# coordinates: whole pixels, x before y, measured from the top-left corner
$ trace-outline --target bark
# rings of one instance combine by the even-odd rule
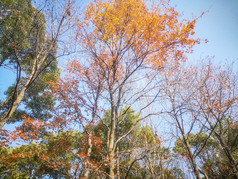
[[[87,155],[87,159],[85,165],[84,177],[88,178],[89,177],[89,173],[90,167],[89,163],[92,151],[92,147],[93,147],[92,141],[93,129],[91,128],[92,126],[89,129],[89,131],[85,131],[88,133],[88,144]],[[92,119],[91,124],[94,124],[96,120],[96,116],[98,108],[98,100],[100,95],[101,87],[101,83],[99,83],[98,89],[97,89],[95,98],[95,102],[92,109],[93,109],[92,112]]]
[[[191,150],[191,146],[188,141],[188,139],[184,133],[183,132],[183,137],[185,145],[187,149],[189,156],[193,169],[195,175],[197,179],[202,179],[200,175],[200,173],[196,163],[195,158],[194,158]]]
[[[119,147],[117,147],[117,178],[120,179],[120,164],[119,151]]]
[[[198,168],[193,154],[191,149],[191,145],[189,143],[188,138],[185,133],[183,128],[179,120],[176,115],[174,116],[179,129],[183,137],[184,143],[188,153],[190,161],[191,166],[192,164],[193,171],[195,175],[196,178],[198,179],[202,179],[200,175],[199,169]]]
[[[109,174],[112,179],[114,179],[115,175],[114,177],[114,167],[115,169],[114,160],[114,147],[115,131],[115,124],[116,120],[115,118],[115,114],[116,113],[112,112],[113,115],[112,116],[111,126],[109,138],[109,144],[108,148],[109,156]]]
[[[15,99],[11,107],[4,115],[1,119],[0,124],[0,130],[2,129],[5,124],[9,121],[12,115],[16,110],[19,105],[24,97],[27,89],[27,85],[29,84],[29,79],[28,82],[23,88],[20,93],[16,98],[16,101]]]
[[[83,168],[85,168],[83,177],[84,176],[86,178],[87,178],[89,177],[89,173],[90,167],[88,163],[89,162],[92,150],[92,143],[91,136],[92,138],[92,133],[90,130],[88,138],[88,146],[89,144],[87,151],[87,157],[84,165],[85,167]]]
[[[114,164],[114,151],[110,151],[109,154],[109,174],[111,178],[112,179],[116,178],[115,177],[114,172],[115,165]]]

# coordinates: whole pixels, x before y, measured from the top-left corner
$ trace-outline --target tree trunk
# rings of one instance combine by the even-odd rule
[[[197,179],[202,179],[200,175],[200,173],[196,163],[195,158],[194,158],[192,153],[190,143],[189,145],[188,139],[185,134],[183,134],[183,138],[188,152],[189,156],[193,169],[195,175]]]
[[[18,95],[17,96],[12,105],[8,110],[3,116],[0,120],[0,130],[2,129],[4,125],[8,122],[12,115],[20,104],[24,97],[26,92],[31,84],[38,76],[41,72],[40,69],[42,65],[46,60],[51,51],[54,47],[59,36],[66,17],[67,17],[66,10],[62,15],[59,25],[55,32],[56,32],[55,37],[52,37],[52,41],[51,41],[49,46],[45,51],[37,53],[37,55],[35,56],[30,75],[28,79]],[[40,60],[39,58],[42,54],[42,58]],[[18,88],[15,90],[19,90]],[[67,8],[69,8],[68,6]],[[38,45],[37,43],[36,45]]]
[[[109,174],[111,179],[114,179],[115,178],[114,171],[115,167],[114,162],[114,147],[115,133],[115,129],[116,117],[115,112],[113,107],[112,106],[111,117],[111,125],[110,129],[109,142],[108,150],[109,162]]]
[[[120,164],[119,151],[119,147],[117,147],[117,179],[120,179]]]
[[[89,146],[87,150],[87,155],[86,160],[84,165],[85,165],[84,175],[82,175],[86,178],[88,178],[89,174],[89,171],[90,167],[88,163],[89,162],[92,150],[92,141],[91,136],[92,138],[92,133],[90,130],[88,138],[88,146]]]
[[[28,87],[24,86],[20,93],[17,97],[15,101],[14,101],[12,106],[4,115],[1,119],[0,124],[0,130],[2,129],[4,125],[8,122],[12,115],[14,113],[21,102],[25,95],[25,93],[27,89],[27,88]],[[27,84],[28,86],[28,83]]]
[[[112,179],[114,179],[115,178],[114,173],[114,167],[115,169],[114,162],[114,153],[112,150],[109,154],[109,174],[111,178]]]
[[[188,153],[190,161],[191,166],[192,164],[193,171],[195,175],[196,178],[198,179],[202,179],[200,175],[199,169],[198,168],[194,157],[192,152],[191,147],[189,143],[188,138],[185,133],[183,128],[177,116],[178,115],[176,115],[174,115],[177,125],[182,135],[184,143]],[[176,114],[175,110],[174,109],[174,113]],[[172,108],[176,109],[174,107]]]

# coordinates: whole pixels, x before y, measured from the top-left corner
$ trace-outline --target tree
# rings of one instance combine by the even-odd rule
[[[207,136],[209,135],[205,133],[201,133],[199,134],[194,134],[190,136],[189,141],[193,150],[199,149],[203,146],[204,146],[198,156],[199,163],[201,163],[201,168],[203,171],[205,178],[236,178],[235,174],[233,173],[231,168],[229,166],[229,162],[226,157],[219,143],[214,135],[210,136]],[[177,140],[175,145],[174,150],[176,153],[180,153],[182,155],[186,155],[187,153],[182,141],[181,140]],[[237,155],[234,151],[234,157],[237,158]],[[226,136],[226,141],[229,137],[234,138],[230,136]],[[231,143],[235,143],[234,140],[231,140]],[[236,134],[235,130],[233,132]],[[228,146],[231,147],[233,146]]]
[[[65,77],[59,79],[59,81],[52,83],[52,93],[59,103],[55,108],[55,113],[54,117],[56,121],[60,120],[64,122],[63,128],[73,124],[78,127],[80,127],[86,138],[85,144],[87,147],[86,151],[84,151],[84,177],[88,177],[90,168],[93,167],[89,164],[93,161],[91,159],[91,155],[93,148],[93,140],[95,137],[93,130],[100,117],[100,113],[102,113],[102,109],[100,109],[99,102],[101,98],[101,94],[103,91],[103,86],[104,80],[102,77],[101,72],[98,68],[94,63],[90,63],[86,65],[82,64],[78,61],[74,60],[74,61],[68,63],[67,69]],[[100,141],[97,142],[100,143]]]
[[[198,150],[192,150],[192,147],[190,143],[190,139],[193,131],[198,128],[198,133],[203,132],[203,128],[198,127],[198,123],[199,110],[192,105],[194,102],[194,95],[195,97],[200,83],[193,79],[196,77],[194,71],[197,69],[190,66],[188,67],[184,67],[177,68],[173,63],[170,67],[161,74],[161,78],[163,78],[162,84],[164,87],[164,100],[166,105],[163,106],[164,112],[171,121],[173,126],[175,129],[177,134],[173,134],[179,138],[179,143],[182,143],[186,152],[181,153],[185,158],[188,162],[192,168],[192,170],[197,179],[201,179],[200,170],[198,164],[197,166],[196,158]]]
[[[85,14],[85,20],[79,24],[79,35],[78,37],[87,58],[87,63],[96,65],[104,82],[102,97],[103,101],[101,101],[111,112],[109,125],[106,125],[108,131],[107,146],[109,161],[109,170],[108,174],[111,178],[115,178],[114,171],[115,167],[114,163],[115,153],[119,142],[130,134],[133,130],[138,122],[153,114],[141,116],[142,112],[157,99],[159,93],[152,84],[153,78],[164,66],[169,61],[174,61],[185,60],[184,52],[191,52],[191,48],[200,40],[195,40],[190,36],[194,34],[193,30],[196,20],[179,22],[178,13],[166,3],[155,4],[147,7],[144,1],[137,1],[133,0],[127,1],[116,0],[106,1],[98,1],[89,5]],[[120,121],[122,115],[120,112],[127,104],[128,108],[125,111],[129,110],[131,106],[136,105],[139,100],[144,99],[149,96],[149,92],[151,101],[139,107],[138,111],[141,117],[131,126],[125,134],[115,139],[117,125]],[[136,90],[135,86],[140,81],[146,82]]]
[[[237,121],[237,83],[236,74],[234,74],[232,70],[232,66],[227,65],[225,68],[213,66],[210,62],[206,67],[202,66],[203,74],[199,73],[199,81],[203,81],[202,85],[199,89],[197,95],[197,101],[196,105],[200,108],[201,112],[201,116],[200,121],[203,127],[211,133],[216,140],[219,147],[222,151],[222,156],[227,159],[226,167],[229,168],[230,172],[227,176],[234,176],[238,177],[237,158],[236,149],[237,151],[237,139],[238,137],[236,129]]]
[[[105,176],[105,172],[108,170],[107,151],[106,143],[107,139],[107,131],[100,121],[93,129],[91,140],[91,152],[89,157],[88,155],[89,142],[88,130],[81,132],[74,130],[62,130],[63,123],[61,121],[47,122],[38,120],[34,120],[27,116],[23,116],[24,120],[23,124],[14,131],[8,133],[8,145],[1,145],[0,170],[0,175],[7,177],[41,177],[60,178],[85,177],[85,171],[88,171],[88,177]],[[153,167],[153,172],[151,172],[151,159],[158,160],[162,156],[164,161],[169,158],[169,150],[165,148],[160,148],[156,147],[160,139],[157,136],[154,142],[154,133],[150,126],[143,126],[138,122],[136,129],[119,143],[117,150],[117,177],[125,178],[148,177],[153,177],[161,175],[161,170],[163,170],[163,176],[171,178],[174,171],[166,167],[162,168],[156,161]],[[127,131],[128,126],[133,125],[133,123],[139,116],[135,112],[131,108],[129,113],[124,116],[126,118],[117,130],[117,133],[123,133]],[[24,145],[13,147],[9,147],[9,142],[19,145],[17,142],[24,143]],[[105,112],[106,121],[110,123],[110,111]],[[155,151],[153,148],[157,148]]]
[[[206,165],[200,166],[197,163],[198,159],[200,163],[201,162],[207,162],[211,161],[214,155],[212,154],[216,153],[216,148],[215,146],[217,145],[215,141],[208,136],[207,134],[203,133],[200,133],[196,134],[190,134],[188,137],[188,141],[190,145],[191,151],[201,151],[198,153],[194,152],[193,155],[196,157],[194,157],[196,160],[196,166],[197,164],[200,168],[200,172],[207,178],[208,176],[206,173],[207,167],[204,166]],[[177,139],[174,146],[173,151],[177,154],[179,154],[184,157],[188,157],[189,155],[186,144],[183,143],[185,142],[181,139]]]
[[[1,176],[17,178],[15,177],[40,177],[63,178],[71,178],[82,175],[81,174],[83,159],[81,155],[85,150],[85,140],[84,135],[77,131],[67,130],[62,131],[60,126],[64,124],[53,122],[46,122],[39,120],[35,120],[28,117],[24,115],[24,121],[22,125],[16,128],[16,130],[8,133],[5,138],[6,141],[5,144],[0,146],[1,153],[0,162],[0,172]],[[101,147],[97,142],[96,146]],[[11,147],[12,143],[14,147]]]
[[[170,153],[168,148],[162,147],[162,140],[156,135],[151,126],[147,125],[143,125],[143,122],[138,122],[132,132],[124,138],[119,142],[116,151],[116,163],[115,172],[117,178],[154,178],[162,175],[160,170],[164,170],[164,175],[171,178],[172,174],[172,170],[160,165],[160,160],[164,160],[164,164],[166,160],[170,158]],[[138,112],[136,115],[135,110],[130,108],[128,111],[126,106],[121,112],[121,118],[117,127],[115,140],[117,140],[118,136],[125,134],[139,117]],[[107,149],[108,149],[107,145],[108,131],[105,125],[109,125],[111,116],[111,111],[109,110],[105,112],[105,117],[101,120],[98,123],[94,128],[94,132],[96,136],[100,137],[104,145],[103,150],[104,148],[103,156],[107,156],[108,152]],[[108,162],[104,160],[104,166],[103,171],[109,171]],[[98,162],[103,162],[101,157],[97,158]]]
[[[29,114],[39,119],[46,119],[49,115],[48,110],[51,110],[54,104],[52,96],[43,96],[44,91],[50,90],[48,82],[56,79],[59,74],[59,70],[57,66],[57,60],[56,56],[57,48],[57,41],[64,30],[67,30],[67,27],[70,27],[67,21],[69,16],[67,11],[71,9],[72,3],[66,0],[64,9],[59,9],[53,2],[45,1],[42,7],[37,8],[33,6],[31,0],[16,0],[12,1],[4,0],[0,3],[1,10],[0,29],[0,43],[1,47],[0,52],[0,67],[10,68],[15,72],[16,76],[15,83],[6,91],[7,99],[1,103],[1,112],[0,129],[8,122],[17,119],[19,119],[22,113],[26,113],[25,111],[17,110],[20,103],[24,104]],[[56,8],[58,8],[58,13],[62,12],[61,16],[54,20],[54,13]],[[52,21],[49,20],[53,17]]]
[[[229,136],[231,131],[235,129],[230,126],[235,126],[236,122],[237,106],[237,96],[235,75],[232,73],[231,68],[224,69],[215,66],[210,63],[203,63],[199,66],[182,67],[177,72],[173,69],[174,78],[168,77],[164,74],[167,87],[165,93],[167,97],[165,101],[169,102],[167,106],[165,106],[167,113],[175,120],[174,124],[178,133],[179,138],[176,143],[174,150],[188,159],[197,178],[201,178],[200,173],[204,175],[207,179],[213,172],[213,176],[222,177],[222,170],[219,163],[221,162],[213,155],[212,159],[206,156],[206,153],[217,153],[217,155],[223,156],[223,164],[227,166],[231,172],[225,174],[232,177],[236,176],[236,156],[235,149],[236,144],[235,139],[238,137],[234,131],[234,138]],[[213,160],[219,162],[210,162]]]
[[[55,149],[47,148],[48,152],[42,154],[45,165],[50,162],[54,164],[51,172],[56,175],[52,170],[58,170],[67,173],[72,167],[63,154],[72,153],[78,163],[76,169],[83,168],[82,176],[86,177],[90,175],[102,175],[106,178],[115,178],[115,171],[126,171],[125,177],[136,176],[139,172],[135,171],[136,167],[141,167],[140,161],[144,162],[145,170],[141,172],[143,176],[155,177],[158,173],[164,176],[171,173],[169,168],[165,168],[161,162],[157,166],[156,162],[162,160],[162,147],[157,147],[158,138],[150,127],[142,127],[142,131],[134,133],[139,127],[140,122],[154,115],[159,115],[159,110],[152,112],[146,111],[149,107],[159,101],[161,93],[160,84],[154,83],[157,76],[170,62],[178,64],[182,61],[186,60],[185,53],[190,52],[193,46],[200,41],[192,38],[196,20],[188,21],[183,19],[168,3],[163,1],[147,6],[143,0],[111,0],[107,1],[96,1],[87,7],[83,20],[78,20],[78,40],[83,52],[84,58],[72,61],[68,63],[67,73],[56,81],[51,82],[52,87],[50,92],[46,91],[44,95],[53,95],[57,102],[53,111],[51,121],[42,123],[38,120],[28,119],[23,123],[23,127],[15,134],[25,140],[51,136],[47,139],[42,141],[41,145],[49,145]],[[3,125],[10,117],[22,100],[29,88],[38,78],[44,68],[44,62],[50,65],[47,61],[48,54],[56,47],[56,41],[63,27],[63,22],[69,15],[70,3],[66,3],[65,7],[55,34],[50,38],[49,43],[43,43],[42,51],[32,58],[33,66],[26,75],[25,79],[20,78],[17,82],[13,91],[14,95],[18,94],[16,88],[20,93],[14,99],[2,122]],[[70,131],[78,130],[81,138],[77,138],[67,146],[68,139],[72,140]],[[81,146],[71,152],[73,148],[71,144],[79,142]],[[65,151],[61,148],[56,148],[58,143],[63,143],[66,147]],[[98,122],[102,127],[101,136],[97,136],[99,131],[97,127]],[[130,159],[137,151],[141,152],[139,157]],[[135,137],[138,133],[140,141],[144,141],[142,145]],[[21,75],[22,66],[16,71]],[[30,129],[36,129],[35,125],[39,127],[35,132]],[[45,5],[52,5],[50,0]],[[65,163],[60,166],[62,159]],[[169,152],[165,150],[166,157]],[[32,48],[37,52],[38,48]],[[140,145],[139,150],[135,148]],[[17,62],[21,60],[13,59]],[[104,115],[105,111],[109,112]],[[41,131],[41,123],[43,128]]]

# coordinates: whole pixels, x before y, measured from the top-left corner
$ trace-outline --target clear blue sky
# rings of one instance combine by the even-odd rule
[[[208,39],[210,43],[197,45],[194,49],[194,53],[189,56],[189,60],[196,60],[206,57],[207,55],[211,56],[215,56],[214,64],[225,60],[234,61],[238,61],[238,4],[238,0],[171,0],[171,3],[177,6],[176,9],[180,12],[184,12],[185,17],[190,18],[194,16],[199,16],[202,11],[208,11],[208,13],[204,14],[202,18],[198,20],[195,28],[196,36],[202,39]]]
[[[197,61],[201,58],[205,58],[207,56],[215,56],[214,63],[219,63],[227,59],[229,61],[238,61],[238,0],[171,0],[171,4],[176,5],[176,9],[180,12],[184,12],[184,17],[192,19],[195,16],[199,16],[201,12],[209,10],[209,12],[207,13],[200,19],[198,21],[195,28],[196,36],[202,39],[207,39],[210,41],[206,44],[202,43],[194,48],[194,53],[188,56],[190,62]],[[3,99],[3,94],[7,87],[14,82],[15,78],[11,71],[0,68],[0,98]],[[238,67],[238,65],[235,66]]]

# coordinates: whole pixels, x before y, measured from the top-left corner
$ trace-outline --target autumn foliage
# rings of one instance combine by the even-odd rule
[[[153,5],[148,5],[144,0],[130,0],[126,1],[120,0],[110,0],[108,1],[96,1],[95,3],[91,2],[86,11],[83,23],[79,25],[79,29],[83,31],[79,35],[83,42],[85,48],[96,53],[99,58],[104,55],[107,55],[106,61],[104,58],[104,64],[113,65],[112,61],[117,59],[124,60],[129,60],[132,54],[136,61],[140,62],[140,60],[145,59],[145,63],[158,69],[158,68],[163,67],[166,61],[173,61],[186,60],[184,53],[192,52],[192,48],[195,44],[199,43],[199,39],[193,39],[194,31],[196,20],[189,21],[184,19],[175,11],[173,7],[170,7],[168,2],[164,2],[162,1],[158,3],[154,2]]]
[[[163,178],[182,178],[191,173],[199,179],[203,176],[222,176],[227,173],[230,177],[237,176],[237,154],[236,150],[237,128],[237,120],[234,112],[237,108],[237,90],[236,81],[228,70],[217,67],[213,67],[211,63],[201,67],[185,67],[186,55],[192,52],[194,45],[199,44],[201,40],[194,38],[194,29],[198,18],[190,20],[185,19],[166,1],[122,0],[97,0],[88,4],[82,18],[76,19],[77,24],[76,37],[80,52],[77,58],[69,59],[62,75],[47,84],[51,88],[41,93],[41,97],[52,96],[56,102],[50,113],[51,118],[46,120],[38,120],[25,114],[21,116],[22,122],[13,130],[0,130],[0,173],[3,177],[22,178],[46,177],[57,178],[77,178],[81,177],[90,178],[98,177],[105,178],[155,178],[159,176]],[[165,137],[153,126],[159,122],[165,122],[172,134]],[[212,163],[209,154],[215,151],[221,155],[221,159],[214,158]],[[177,163],[182,161],[189,167],[187,171]],[[222,162],[227,168],[219,168]],[[164,147],[173,144],[173,151],[168,147]],[[154,125],[153,120],[157,121]]]

